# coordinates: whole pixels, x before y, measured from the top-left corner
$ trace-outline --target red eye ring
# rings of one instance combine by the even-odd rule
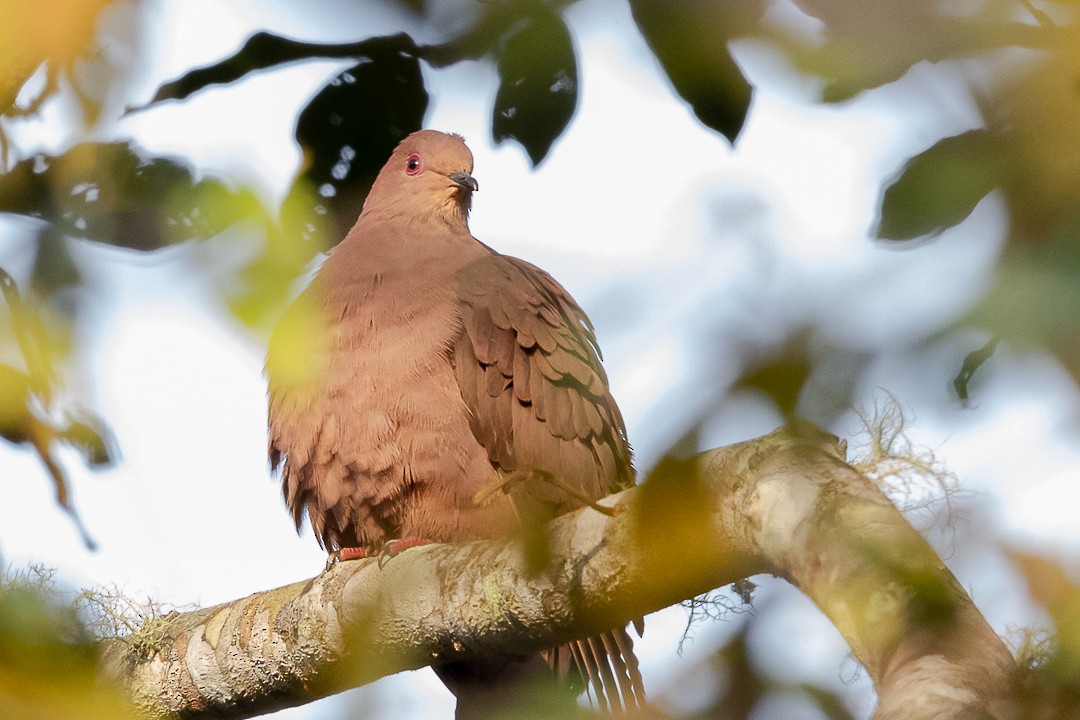
[[[406,162],[406,173],[409,175],[416,175],[423,171],[423,164],[419,154],[411,154]]]

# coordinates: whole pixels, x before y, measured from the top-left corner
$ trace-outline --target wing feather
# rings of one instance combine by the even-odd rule
[[[591,498],[632,485],[631,455],[622,419],[608,389],[593,328],[585,314],[565,289],[545,272],[521,260],[492,253],[458,271],[457,281],[463,331],[454,351],[455,368],[465,402],[472,416],[474,434],[498,467],[545,471]]]
[[[523,404],[528,404],[532,402],[531,385],[532,366],[528,356],[529,350],[519,345],[514,350],[514,362],[512,371],[514,394],[518,401]]]
[[[476,358],[482,362],[489,363],[493,361],[492,336],[497,330],[488,309],[480,306],[472,318],[473,323],[470,334],[470,339]]]
[[[633,484],[633,469],[622,416],[610,394],[592,324],[569,294],[553,278],[528,263],[494,253],[463,268],[458,274],[462,334],[453,351],[455,370],[475,438],[484,446],[492,463],[503,472],[528,471],[514,500],[523,517],[542,518],[545,512],[565,512],[583,504],[582,496],[593,500]],[[645,700],[630,639],[623,630],[587,639],[551,651],[550,660],[560,665],[571,661],[600,708],[634,707]],[[543,476],[551,475],[557,482],[544,482]]]

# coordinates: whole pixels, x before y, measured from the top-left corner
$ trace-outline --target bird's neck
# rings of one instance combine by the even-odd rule
[[[431,225],[439,228],[444,232],[448,229],[452,234],[469,236],[468,217],[471,206],[471,197],[449,188],[443,193],[423,203],[405,202],[394,202],[381,197],[386,191],[377,182],[372,188],[357,222],[357,227],[366,224],[396,224],[404,231]]]
[[[388,279],[398,276],[415,276],[430,272],[452,272],[455,268],[489,252],[484,245],[471,236],[465,216],[446,216],[438,213],[410,214],[380,211],[364,212],[345,238],[332,252],[325,266],[326,270],[342,274],[342,282],[350,282],[346,278],[359,280],[370,275]]]

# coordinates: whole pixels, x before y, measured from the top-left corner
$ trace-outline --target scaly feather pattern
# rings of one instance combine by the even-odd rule
[[[592,325],[578,304],[550,275],[528,263],[498,254],[472,237],[466,220],[475,189],[471,154],[458,136],[421,130],[402,141],[374,183],[358,221],[283,318],[268,352],[270,462],[281,474],[283,495],[298,529],[306,516],[321,544],[331,552],[347,548],[377,549],[406,536],[444,543],[505,537],[632,485],[633,471],[623,418],[611,396]],[[515,682],[546,664],[577,686],[587,686],[599,707],[632,709],[645,701],[630,637],[621,629],[563,646],[519,662],[508,659],[446,665],[435,669],[459,698],[458,717],[464,719],[512,696]]]

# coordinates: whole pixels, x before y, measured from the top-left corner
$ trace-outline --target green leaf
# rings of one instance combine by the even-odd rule
[[[90,468],[97,469],[109,467],[118,460],[119,454],[115,438],[110,428],[99,416],[82,408],[77,408],[67,412],[66,426],[60,430],[58,437],[62,442],[75,449],[82,455],[85,462]]]
[[[964,220],[985,196],[1000,183],[999,170],[1001,160],[997,156],[993,137],[986,130],[974,130],[946,138],[908,161],[896,179],[889,184],[884,193],[877,233],[882,239],[903,240],[936,235]]]
[[[961,401],[967,403],[970,399],[970,390],[969,386],[976,372],[994,353],[1001,338],[994,336],[980,348],[969,352],[965,357],[960,370],[953,381],[953,387]]]
[[[747,25],[748,19],[760,14],[761,2],[658,2],[654,0],[631,0],[630,5],[636,23],[679,95],[688,102],[697,118],[706,126],[722,134],[733,143],[744,125],[752,97],[752,88],[731,55],[726,42]]]
[[[736,388],[745,388],[760,391],[772,400],[787,420],[794,418],[797,405],[812,368],[812,363],[806,355],[784,352],[774,359],[754,367],[742,375],[736,384]]]
[[[494,104],[492,120],[492,136],[497,144],[509,138],[519,142],[526,150],[534,166],[542,162],[554,142],[565,130],[576,109],[578,94],[578,79],[575,52],[569,32],[559,15],[538,4],[535,9],[496,51],[500,85]]]
[[[991,287],[978,306],[971,311],[965,320],[996,334],[1012,345],[1022,347],[1040,347],[1054,354],[1076,381],[1080,384],[1080,329],[1075,321],[1080,313],[1080,254],[1073,246],[1046,246],[1028,247],[1007,252],[1000,262]]]

